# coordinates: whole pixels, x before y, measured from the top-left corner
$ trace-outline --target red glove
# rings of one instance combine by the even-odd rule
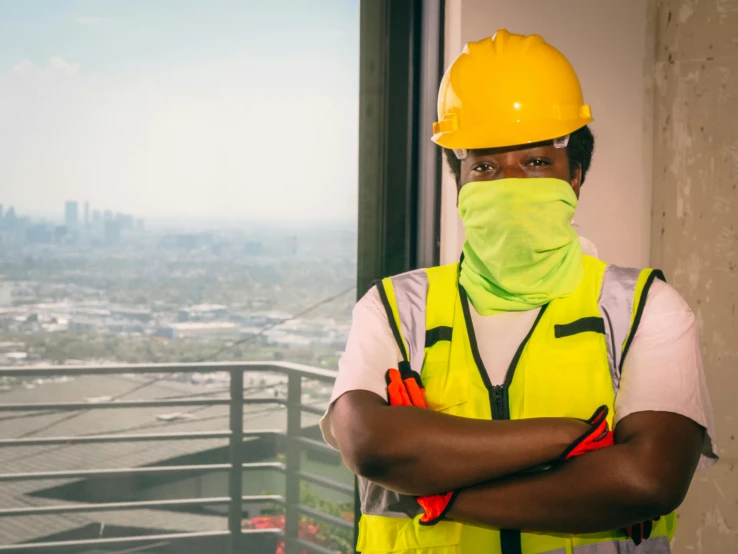
[[[592,427],[572,443],[555,462],[561,462],[586,453],[602,448],[614,445],[614,435],[610,430],[607,421],[608,410],[607,406],[600,406],[594,413],[592,417],[585,421]]]
[[[624,529],[623,530],[630,539],[637,545],[650,537],[653,527],[653,522],[658,521],[658,517],[653,520],[645,521],[635,525],[630,526]]]
[[[396,369],[389,369],[386,374],[387,388],[390,406],[413,406],[423,408],[427,408],[424,396],[424,390],[420,376],[410,368],[408,362],[400,362],[400,370]]]
[[[458,490],[444,494],[428,496],[422,496],[417,498],[418,502],[425,511],[424,515],[420,517],[419,524],[426,526],[430,526],[434,525],[439,521],[444,518],[445,514],[449,511],[458,494]]]
[[[423,408],[427,408],[424,396],[424,389],[419,375],[410,368],[408,362],[400,362],[399,369],[389,369],[386,374],[387,388],[390,406],[411,406]],[[418,497],[417,501],[426,513],[420,518],[420,525],[433,525],[442,519],[451,506],[457,495],[456,491],[443,494]]]

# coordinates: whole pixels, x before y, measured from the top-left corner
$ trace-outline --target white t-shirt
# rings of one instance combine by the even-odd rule
[[[677,413],[691,419],[707,430],[698,469],[709,467],[717,461],[712,409],[704,375],[695,316],[685,301],[670,285],[656,279],[650,288],[640,324],[624,363],[620,388],[615,401],[615,424],[629,414],[645,411],[663,411]],[[331,425],[331,408],[336,399],[350,390],[368,390],[386,399],[385,373],[388,368],[396,367],[401,355],[376,288],[372,288],[355,306],[351,328],[345,352],[339,361],[339,369],[329,408],[321,420],[320,426],[327,444],[337,448]],[[516,350],[531,328],[540,309],[521,312],[510,312],[488,316],[479,315],[470,303],[470,310],[480,355],[493,385],[501,385]],[[590,242],[583,250],[592,252]]]

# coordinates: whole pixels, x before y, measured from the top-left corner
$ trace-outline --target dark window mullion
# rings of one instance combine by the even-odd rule
[[[440,229],[440,151],[430,140],[432,123],[435,119],[436,94],[441,75],[443,55],[443,0],[362,0],[360,15],[360,72],[359,177],[357,292],[360,298],[375,280],[413,269],[437,264],[439,257]],[[357,530],[360,511],[358,492],[354,495]]]

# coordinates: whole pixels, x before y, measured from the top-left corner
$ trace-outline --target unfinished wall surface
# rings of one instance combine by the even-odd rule
[[[488,37],[501,28],[520,34],[539,34],[569,57],[581,81],[586,102],[591,104],[595,121],[591,126],[596,136],[597,145],[592,167],[584,186],[576,220],[580,232],[595,243],[602,258],[610,262],[630,266],[644,266],[648,264],[650,243],[651,161],[651,138],[649,131],[653,118],[645,87],[644,68],[647,52],[647,2],[643,0],[481,0],[446,0],[446,64],[450,64],[461,51],[464,43]],[[457,222],[455,199],[456,193],[452,178],[444,182],[444,203],[442,215],[442,262],[457,261],[464,232]]]
[[[664,270],[667,278],[685,297],[696,314],[701,328],[703,356],[716,419],[718,448],[721,460],[716,466],[696,476],[686,502],[680,511],[680,524],[674,546],[675,554],[725,554],[738,552],[738,156],[738,0],[661,0],[652,2],[656,51],[655,68],[655,122],[652,239],[652,264]]]
[[[489,36],[502,26],[519,33],[539,33],[569,56],[582,81],[586,100],[593,108],[598,147],[577,217],[581,230],[598,245],[603,260],[635,266],[649,265],[663,269],[668,279],[687,299],[699,321],[706,374],[714,407],[720,463],[696,476],[682,509],[673,549],[675,554],[738,554],[738,0],[510,0],[446,0],[446,64],[451,63],[465,42]],[[452,179],[445,176],[442,223],[442,262],[457,260],[464,233],[456,214],[456,193]]]

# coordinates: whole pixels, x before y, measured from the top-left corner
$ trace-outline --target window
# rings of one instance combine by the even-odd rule
[[[359,7],[357,1],[88,2],[47,0],[6,6],[0,16],[0,204],[0,404],[0,463],[3,473],[35,473],[2,485],[0,544],[111,539],[105,546],[81,546],[76,551],[116,552],[135,547],[147,552],[223,551],[240,528],[240,548],[256,553],[280,551],[280,539],[268,529],[281,529],[335,551],[350,552],[353,546],[353,476],[321,442],[317,423],[331,393],[331,375],[345,343],[356,295],[359,101]],[[286,505],[298,500],[306,510],[290,513]],[[315,514],[326,513],[346,523],[340,526]],[[233,401],[241,388],[246,402],[241,409]],[[196,532],[186,540],[158,537]],[[88,502],[90,510],[72,511],[71,505]],[[245,499],[241,505],[229,499],[240,490]],[[229,438],[243,426],[243,442]],[[104,506],[117,502],[127,503],[111,511]],[[230,468],[245,463],[242,475]]]

